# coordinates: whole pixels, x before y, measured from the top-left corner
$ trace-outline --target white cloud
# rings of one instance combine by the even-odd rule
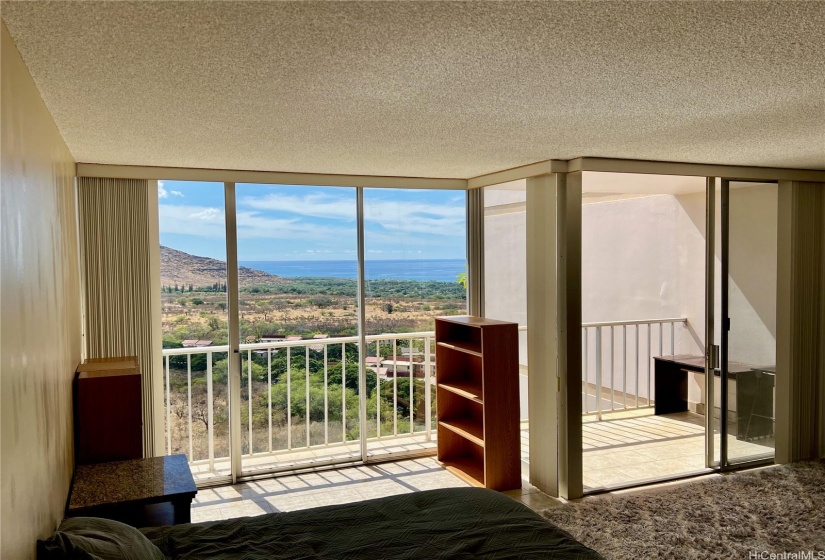
[[[377,224],[390,231],[397,232],[458,236],[464,236],[465,208],[461,199],[453,199],[451,204],[442,205],[423,202],[407,201],[400,202],[384,199],[368,199],[364,205],[365,221]],[[284,195],[268,195],[260,198],[244,197],[239,201],[241,205],[259,210],[268,210],[284,212],[310,217],[354,221],[356,217],[355,199],[351,197],[339,197],[322,194],[309,194],[304,196]]]
[[[168,198],[170,194],[174,196],[180,197],[184,197],[184,194],[180,191],[172,190],[170,191],[165,188],[163,181],[158,181],[158,199],[164,199]]]
[[[325,241],[334,240],[338,242],[349,237],[355,243],[355,228],[339,228],[313,224],[303,223],[298,218],[288,219],[271,218],[260,212],[254,211],[239,211],[237,215],[238,239],[307,240]],[[159,210],[160,233],[183,234],[222,239],[225,237],[225,218],[223,209],[213,207],[160,204]]]

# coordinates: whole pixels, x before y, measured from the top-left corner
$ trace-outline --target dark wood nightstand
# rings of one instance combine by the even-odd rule
[[[113,519],[138,527],[187,523],[191,522],[191,503],[197,491],[186,456],[182,454],[167,456],[104,463],[77,465],[66,515],[72,517],[86,516]]]

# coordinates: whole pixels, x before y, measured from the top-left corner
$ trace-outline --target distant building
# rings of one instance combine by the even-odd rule
[[[186,348],[197,347],[206,347],[211,345],[213,341],[209,340],[199,340],[190,339],[182,341],[182,346]]]
[[[313,344],[315,345],[310,345],[310,349],[314,351],[321,351],[323,350],[325,345],[323,344]],[[326,334],[317,334],[313,336],[313,339],[319,340],[328,339],[330,335]]]
[[[260,342],[264,343],[279,342],[285,340],[286,336],[282,334],[263,334],[260,338]]]

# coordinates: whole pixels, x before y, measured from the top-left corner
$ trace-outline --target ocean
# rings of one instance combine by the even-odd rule
[[[466,271],[466,261],[462,259],[402,259],[400,260],[368,260],[365,264],[365,275],[368,280],[389,279],[424,281],[456,282],[458,275]],[[308,261],[240,261],[238,265],[285,277],[318,277],[355,279],[357,275],[357,261],[332,261],[328,260]]]

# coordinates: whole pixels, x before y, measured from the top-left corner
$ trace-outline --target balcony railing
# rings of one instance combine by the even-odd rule
[[[358,337],[346,337],[242,344],[241,414],[242,426],[242,461],[255,457],[259,465],[272,465],[289,452],[311,451],[317,453],[344,451],[360,440],[358,380]],[[228,345],[163,349],[167,452],[185,452],[193,465],[201,465],[210,472],[227,474],[229,466],[229,383],[227,371]],[[367,335],[367,439],[368,445],[387,445],[414,436],[416,442],[434,442],[435,359],[433,332]],[[583,414],[595,413],[653,406],[652,358],[659,355],[675,353],[677,324],[688,325],[685,318],[582,324],[582,384]]]
[[[687,326],[687,318],[668,318],[666,319],[591,323],[582,324],[582,382],[583,414],[597,413],[599,420],[604,410],[611,411],[654,406],[653,367],[653,357],[676,354],[676,324]]]
[[[273,456],[269,466],[276,466],[277,457],[289,452],[343,448],[357,442],[360,437],[358,382],[358,337],[345,337],[242,344],[241,409],[243,462],[255,456],[259,465],[267,465],[266,456]],[[228,468],[229,444],[227,345],[163,349],[166,416],[166,452],[185,452],[193,464],[201,464],[214,473],[216,461]],[[433,332],[373,335],[366,336],[368,363],[367,441],[369,446],[416,436],[415,441],[428,442],[434,440],[434,369]]]

